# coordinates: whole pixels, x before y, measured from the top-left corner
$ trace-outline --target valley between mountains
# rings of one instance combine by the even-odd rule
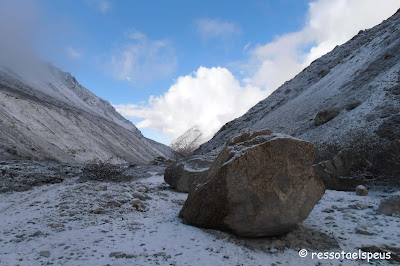
[[[72,75],[38,59],[33,69],[13,69],[6,66],[0,66],[0,265],[371,265],[400,264],[400,11],[373,28],[361,31],[351,39],[315,61],[295,77],[284,84],[242,116],[227,123],[210,139],[196,125],[167,146],[143,136],[133,123],[121,116],[110,103],[100,98],[81,85]]]

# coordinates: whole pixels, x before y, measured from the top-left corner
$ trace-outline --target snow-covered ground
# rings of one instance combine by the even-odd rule
[[[0,194],[0,265],[41,265],[45,264],[66,265],[254,265],[319,265],[318,262],[336,265],[359,265],[367,262],[359,260],[325,260],[311,259],[311,250],[306,258],[299,257],[298,250],[312,246],[315,252],[326,251],[327,243],[338,242],[338,247],[327,248],[331,251],[357,252],[359,247],[384,244],[394,247],[399,247],[400,231],[400,217],[379,215],[376,211],[380,201],[387,193],[380,191],[370,191],[368,196],[357,196],[352,192],[340,192],[328,190],[307,219],[292,237],[303,238],[302,234],[312,236],[311,241],[304,237],[304,246],[285,248],[288,243],[288,237],[257,239],[241,239],[227,233],[197,228],[183,224],[177,216],[187,195],[170,189],[160,174],[151,171],[151,177],[130,182],[112,183],[88,182],[80,183],[75,179],[67,179],[62,183],[37,187],[29,191]],[[374,264],[389,264],[388,260],[375,260]],[[322,238],[313,232],[324,233]],[[357,228],[361,230],[364,234],[356,233]]]

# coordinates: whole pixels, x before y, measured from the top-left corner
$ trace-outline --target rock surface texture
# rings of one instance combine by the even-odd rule
[[[325,187],[321,179],[314,174],[312,166],[315,156],[315,149],[311,143],[267,130],[257,132],[250,130],[230,140],[206,173],[192,185],[188,198],[179,214],[186,223],[200,227],[232,231],[238,235],[254,237],[278,235],[288,232],[307,217],[324,193]]]
[[[166,168],[164,175],[164,179],[166,183],[167,183],[179,191],[184,192],[189,192],[191,186],[204,172],[208,170],[212,163],[215,158],[210,156],[205,156],[199,155],[195,156],[183,158],[176,162]]]

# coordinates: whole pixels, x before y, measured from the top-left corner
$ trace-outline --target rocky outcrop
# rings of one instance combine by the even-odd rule
[[[180,159],[180,160],[173,164],[169,165],[166,169],[164,173],[164,179],[166,183],[167,183],[179,191],[184,192],[189,192],[191,186],[204,172],[208,170],[212,163],[215,158],[212,156],[198,155]]]
[[[331,160],[324,161],[314,165],[314,169],[316,174],[323,180],[327,188],[328,189],[346,191],[353,191],[359,184],[365,182],[356,175],[356,171],[358,171],[365,167],[366,167],[366,162],[363,158],[356,155],[352,152],[348,150],[341,151]]]
[[[253,131],[250,130],[228,141],[206,174],[202,175],[192,186],[188,197],[179,215],[186,223],[200,227],[231,231],[239,235],[253,237],[279,235],[289,231],[306,218],[324,193],[325,187],[321,179],[314,174],[312,166],[315,156],[315,149],[311,143],[296,139],[286,135],[274,133],[268,130],[260,131]]]
[[[377,212],[385,215],[389,215],[395,214],[400,215],[400,192],[395,192],[397,193],[394,193],[388,197],[382,200],[380,204]]]

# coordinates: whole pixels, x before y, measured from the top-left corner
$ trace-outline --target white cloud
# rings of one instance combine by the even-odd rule
[[[151,40],[144,34],[138,31],[134,31],[127,34],[127,40],[123,43],[118,44],[105,64],[106,72],[109,73],[117,79],[129,81],[133,83],[140,81],[149,81],[155,79],[164,78],[170,75],[175,69],[177,61],[174,50],[171,43],[167,40]]]
[[[217,38],[228,39],[236,35],[241,34],[241,29],[239,26],[232,22],[223,21],[219,19],[202,18],[204,19],[199,19],[195,20],[195,24],[198,32],[203,39],[208,39]]]
[[[396,0],[338,0],[334,1],[328,0],[320,0],[309,3],[308,21],[301,31],[286,34],[276,37],[274,41],[265,45],[261,45],[251,51],[251,57],[247,64],[241,67],[247,72],[249,76],[246,81],[255,86],[259,86],[271,92],[298,73],[316,59],[330,51],[337,45],[342,44],[358,33],[359,30],[366,29],[378,24],[391,15],[400,7],[400,1]],[[307,51],[306,47],[311,47]]]
[[[82,55],[82,53],[71,47],[68,47],[64,50],[66,50],[67,56],[71,58],[72,59],[77,59],[81,57]]]
[[[179,77],[177,81],[169,89],[164,95],[157,97],[152,96],[149,100],[148,106],[144,107],[133,105],[115,105],[116,109],[125,116],[136,118],[146,118],[136,125],[140,128],[147,128],[155,130],[176,138],[182,134],[189,128],[196,124],[205,135],[212,135],[225,123],[243,114],[261,99],[266,96],[265,92],[253,86],[241,86],[238,80],[234,77],[230,71],[225,68],[217,67],[209,68],[201,67],[191,75]]]
[[[207,68],[201,67],[191,75],[179,77],[175,84],[163,95],[158,97],[152,96],[149,100],[148,106],[124,105],[115,106],[123,115],[145,119],[137,126],[155,130],[176,138],[192,126],[196,125],[207,134],[214,134],[224,123],[241,115],[260,100],[264,98],[286,81],[293,77],[314,60],[351,38],[360,30],[372,27],[393,14],[400,6],[400,1],[396,0],[321,0],[310,3],[305,26],[299,31],[277,36],[274,41],[263,45],[252,45],[250,49],[246,44],[249,59],[240,66],[240,73],[245,73],[243,83],[248,85],[242,86],[227,68]],[[233,32],[234,27],[228,23],[223,26],[214,26],[219,23],[203,23],[202,34],[206,37],[220,37],[227,32]]]

